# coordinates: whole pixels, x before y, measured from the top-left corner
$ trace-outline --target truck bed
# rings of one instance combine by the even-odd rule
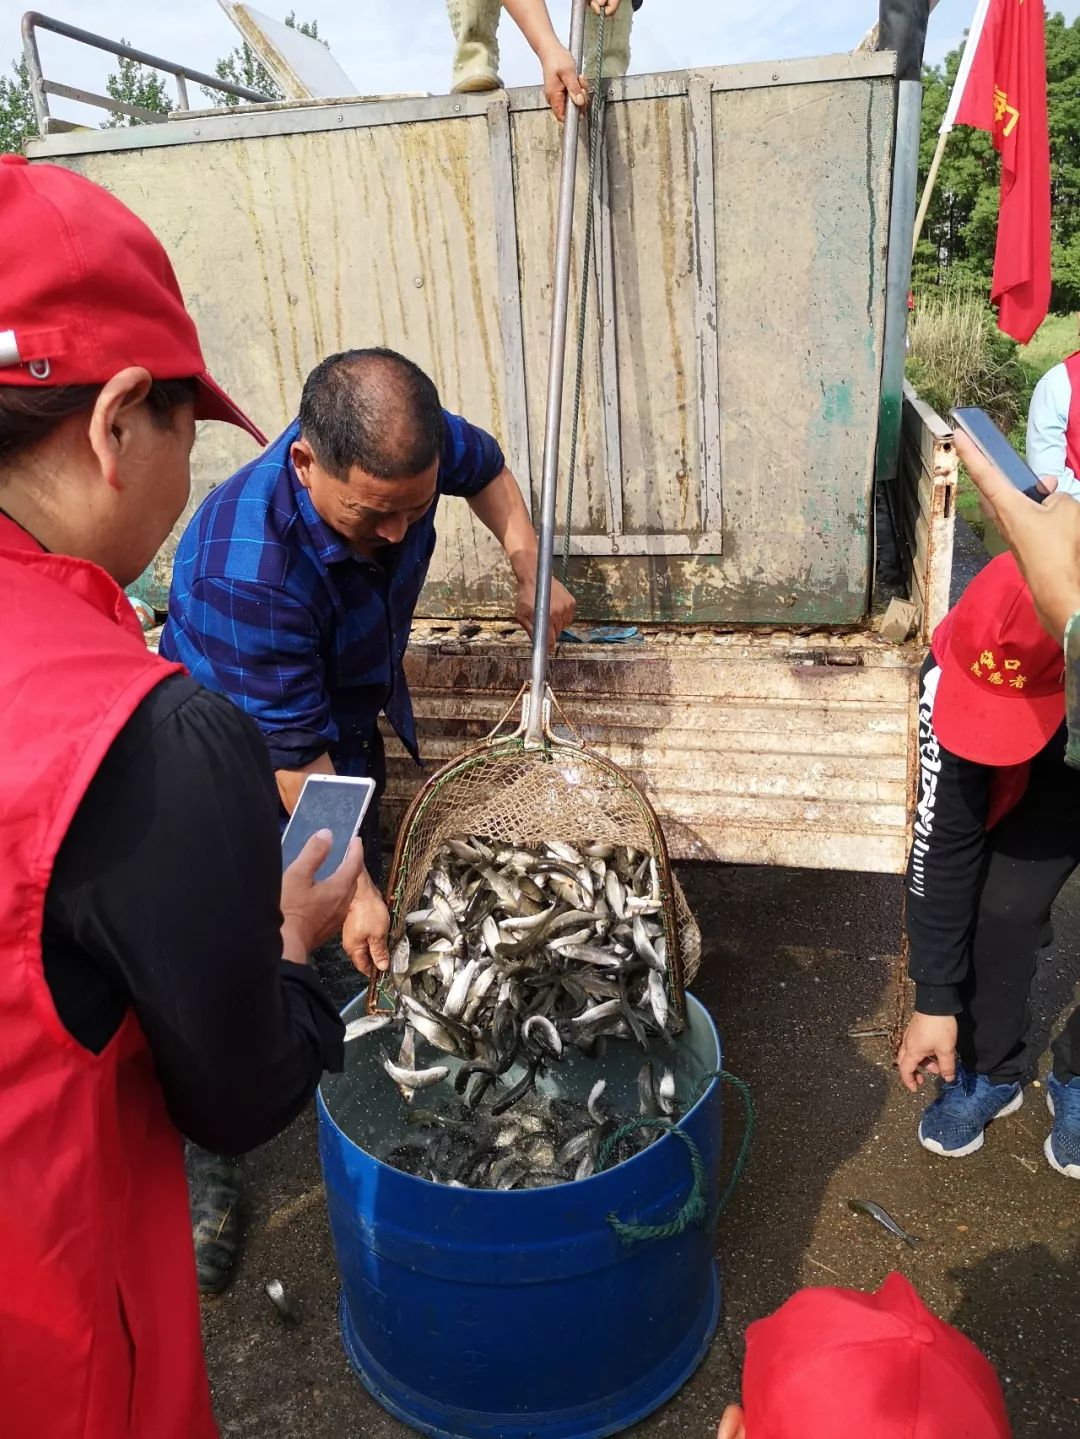
[[[643,786],[656,806],[674,857],[832,869],[899,871],[905,862],[910,785],[909,754],[921,645],[890,645],[868,631],[849,633],[655,628],[643,629],[641,642],[622,645],[562,645],[552,667],[551,685],[570,722],[584,741],[621,765]],[[417,625],[407,664],[427,773],[480,742],[511,705],[528,672],[528,650],[521,632],[505,624],[466,627],[480,631],[463,640],[457,623],[427,621]],[[400,745],[389,737],[387,820],[395,828],[405,805],[425,777]]]
[[[895,532],[878,540],[878,568],[893,571],[893,590],[914,602],[916,628],[907,643],[885,641],[873,625],[848,629],[642,624],[640,643],[561,646],[550,673],[552,689],[582,739],[627,769],[653,801],[675,858],[899,873],[905,864],[917,769],[917,677],[927,644],[949,603],[957,463],[948,426],[907,387],[904,397],[899,465],[886,490],[883,520]],[[484,738],[511,705],[528,672],[528,646],[514,623],[418,619],[406,662],[427,774]],[[386,819],[394,828],[425,775],[391,736]]]

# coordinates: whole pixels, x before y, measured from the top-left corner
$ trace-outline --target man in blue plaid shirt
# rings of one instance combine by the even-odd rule
[[[182,663],[203,684],[228,696],[257,722],[269,746],[284,810],[291,813],[308,774],[337,772],[385,779],[377,717],[382,711],[409,752],[419,758],[411,701],[402,665],[415,609],[435,545],[435,514],[441,495],[462,496],[506,551],[517,583],[517,618],[531,634],[537,554],[537,537],[518,486],[494,437],[441,408],[435,385],[414,363],[390,350],[372,349],[333,355],[318,365],[305,382],[298,418],[255,460],[210,493],[186,528],[177,550],[162,655]],[[367,867],[342,939],[356,967],[385,966],[388,919],[378,888],[377,815],[373,804],[365,830]],[[557,582],[553,586],[551,640],[573,620],[574,600]]]
[[[495,438],[442,408],[434,384],[415,364],[392,351],[372,348],[331,356],[314,369],[305,384],[298,418],[255,460],[209,494],[189,524],[177,548],[162,656],[182,663],[202,684],[229,697],[256,722],[268,743],[284,813],[292,811],[308,773],[371,775],[381,788],[385,775],[378,717],[382,712],[413,757],[419,755],[412,707],[402,666],[414,613],[435,545],[435,514],[441,495],[461,496],[503,546],[517,582],[517,618],[531,634],[538,542],[525,504]],[[193,1227],[200,1288],[220,1292],[231,1278],[239,1238],[243,1159],[188,1148]],[[341,940],[355,967],[387,966],[388,915],[381,896],[377,805],[371,805],[363,829],[366,862]],[[573,619],[573,598],[556,582],[552,594],[550,643]]]

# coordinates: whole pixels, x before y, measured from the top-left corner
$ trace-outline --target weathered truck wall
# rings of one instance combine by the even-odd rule
[[[921,651],[917,645],[897,647],[865,634],[681,631],[648,631],[643,643],[611,652],[611,646],[566,646],[552,667],[551,680],[564,713],[586,743],[626,768],[652,800],[675,858],[892,872],[902,870],[907,853],[914,699]],[[482,740],[511,704],[528,668],[524,640],[490,626],[465,642],[421,625],[406,662],[428,774]],[[390,835],[425,775],[387,731],[389,779],[385,815]]]
[[[613,87],[598,219],[595,279],[602,303],[589,322],[582,403],[582,438],[572,526],[572,582],[586,617],[675,622],[857,623],[866,611],[871,546],[869,502],[879,391],[894,87],[889,56],[855,56],[634,78]],[[560,131],[535,90],[497,96],[304,107],[192,117],[138,130],[50,137],[30,153],[74,166],[111,189],[147,220],[168,245],[216,374],[271,434],[292,418],[304,375],[326,353],[352,345],[392,344],[430,370],[447,404],[498,434],[523,488],[535,501],[540,472]],[[428,614],[505,614],[509,597],[497,549],[461,502],[447,502],[424,604]],[[197,452],[195,501],[252,454],[249,442],[219,426],[205,426]],[[171,544],[158,560],[159,579],[167,582]],[[579,222],[588,181],[579,167]]]

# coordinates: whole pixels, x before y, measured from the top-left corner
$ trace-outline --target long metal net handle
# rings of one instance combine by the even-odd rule
[[[597,41],[594,58],[596,75],[587,77],[592,83],[589,125],[588,184],[579,303],[574,392],[567,475],[567,496],[560,579],[565,587],[568,582],[575,475],[579,435],[579,424],[582,396],[588,301],[594,230],[595,202],[595,180],[604,130],[607,88],[603,78],[605,16],[602,12],[597,19]]]
[[[547,678],[549,632],[565,356],[579,121],[579,107],[568,103],[563,128],[555,254],[555,263],[544,436],[537,574],[535,592],[529,716],[524,741],[527,748],[540,748],[544,744],[542,710]],[[569,47],[577,66],[580,62],[584,32],[586,0],[573,0]]]

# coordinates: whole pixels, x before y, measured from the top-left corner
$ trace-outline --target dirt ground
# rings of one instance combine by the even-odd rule
[[[921,1151],[914,1136],[920,1105],[893,1078],[886,1040],[849,1038],[849,1031],[888,1023],[899,928],[900,881],[887,877],[688,865],[681,874],[707,943],[695,991],[715,1016],[725,1043],[727,1067],[751,1082],[757,1110],[757,1130],[749,1171],[716,1235],[726,1297],[723,1324],[700,1371],[668,1405],[629,1433],[642,1436],[711,1436],[724,1405],[737,1396],[743,1330],[802,1285],[831,1284],[875,1288],[892,1268],[906,1272],[935,1311],[958,1325],[987,1352],[1002,1378],[1018,1439],[1079,1439],[1080,1427],[1080,1187],[1051,1171],[1040,1152],[1049,1124],[1042,1087],[1030,1089],[1023,1109],[991,1129],[982,1152],[958,1162]],[[337,1279],[320,1184],[313,1117],[309,1114],[251,1159],[247,1248],[232,1292],[204,1305],[204,1325],[217,1412],[225,1439],[263,1439],[270,1435],[317,1439],[402,1439],[410,1433],[371,1401],[343,1357],[336,1322]],[[1080,887],[1072,884],[1056,908],[1058,943],[1042,965],[1037,1010],[1044,1033],[1080,994]],[[921,1241],[913,1251],[846,1205],[850,1197],[876,1200]],[[263,1286],[276,1277],[300,1308],[300,1323],[287,1329],[270,1305]],[[726,1111],[729,1149],[738,1141],[738,1108],[730,1098]]]

